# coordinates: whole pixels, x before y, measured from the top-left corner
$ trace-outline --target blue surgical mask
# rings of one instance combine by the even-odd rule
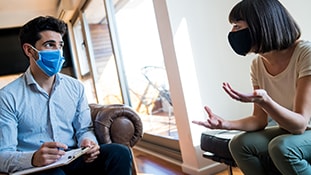
[[[39,51],[33,47],[32,47],[37,53],[38,51],[38,57],[39,57],[36,63],[38,66],[46,75],[51,76],[55,75],[56,73],[60,72],[61,69],[64,62],[65,61],[63,56],[61,50],[43,50]]]

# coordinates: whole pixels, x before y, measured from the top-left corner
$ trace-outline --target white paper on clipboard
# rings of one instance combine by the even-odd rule
[[[66,154],[62,156],[59,160],[51,164],[41,167],[36,167],[23,170],[12,173],[9,174],[12,175],[22,175],[36,172],[45,170],[62,166],[66,165],[77,159],[79,157],[87,152],[90,148],[91,147],[86,147],[82,148],[79,148],[71,150],[66,152]]]

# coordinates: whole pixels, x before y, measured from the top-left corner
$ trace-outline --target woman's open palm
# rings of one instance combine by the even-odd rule
[[[224,125],[226,123],[225,120],[218,116],[214,114],[208,106],[205,106],[204,108],[208,115],[208,117],[206,121],[193,121],[191,122],[199,125],[204,126],[211,129],[224,129],[228,128]]]

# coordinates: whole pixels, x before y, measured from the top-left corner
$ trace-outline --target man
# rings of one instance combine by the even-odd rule
[[[47,171],[40,172],[37,174],[115,174],[113,175],[131,174],[132,158],[129,149],[125,146],[117,144],[110,144],[98,145],[94,134],[88,105],[83,86],[80,82],[75,79],[60,73],[64,59],[62,55],[62,50],[64,43],[62,38],[66,30],[66,23],[52,17],[37,17],[23,26],[20,32],[20,38],[21,46],[25,54],[29,58],[30,65],[26,72],[20,77],[0,90],[0,172],[13,172],[24,169],[48,165],[58,160],[61,156],[65,154],[65,150],[80,147],[90,147],[90,150],[82,157],[67,165]]]

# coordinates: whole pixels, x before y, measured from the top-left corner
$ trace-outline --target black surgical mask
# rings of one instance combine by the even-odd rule
[[[231,46],[234,51],[239,55],[240,55],[244,56],[250,51],[252,42],[250,32],[248,28],[247,28],[234,32],[230,32],[228,36],[228,39]]]

